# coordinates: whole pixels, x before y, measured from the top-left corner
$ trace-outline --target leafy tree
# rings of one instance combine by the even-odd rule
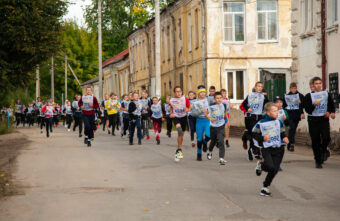
[[[2,93],[10,88],[25,87],[35,78],[33,72],[36,65],[44,61],[59,49],[60,43],[61,23],[61,19],[65,13],[67,8],[66,0],[0,0],[0,12],[1,16],[0,21],[0,93]]]

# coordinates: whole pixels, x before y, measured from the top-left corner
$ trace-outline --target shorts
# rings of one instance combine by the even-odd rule
[[[187,116],[180,118],[176,118],[178,117],[173,118],[174,125],[177,126],[175,125],[180,124],[183,132],[186,130],[187,126],[187,121],[188,123],[187,118]]]

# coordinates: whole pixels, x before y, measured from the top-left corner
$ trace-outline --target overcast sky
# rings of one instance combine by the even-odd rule
[[[85,22],[84,16],[84,12],[83,8],[87,5],[91,4],[91,0],[69,0],[72,4],[69,5],[68,11],[65,17],[63,18],[68,19],[75,19],[79,25],[84,26]]]

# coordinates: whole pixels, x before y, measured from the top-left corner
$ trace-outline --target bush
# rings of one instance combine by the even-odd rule
[[[12,116],[10,119],[10,125],[8,126],[10,126],[8,129],[7,116],[3,116],[2,120],[3,119],[2,121],[0,118],[0,135],[3,134],[9,133],[13,132],[12,126],[14,119]]]

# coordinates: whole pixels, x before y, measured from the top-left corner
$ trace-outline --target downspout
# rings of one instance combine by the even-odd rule
[[[150,61],[151,49],[149,39],[149,34],[146,29],[146,25],[143,25],[144,31],[146,35],[147,46],[148,54],[147,52],[148,56],[147,54],[148,62],[148,67],[149,77],[149,81],[148,86],[149,92],[150,94],[151,81],[151,77],[152,77]]]
[[[176,65],[177,61],[176,60],[176,41],[175,36],[176,26],[176,22],[174,17],[172,13],[170,11],[169,15],[170,14],[172,21],[173,24],[172,37],[173,60],[173,66],[174,80],[172,84],[175,86],[176,84],[176,78],[177,74]],[[172,93],[172,89],[170,87],[171,82],[170,77],[170,71],[169,74],[169,86],[170,96]]]
[[[326,18],[326,4],[325,0],[321,0],[321,19],[322,19],[321,23],[322,47],[322,80],[323,90],[325,90],[327,86],[326,85],[326,66],[327,62],[326,55]]]
[[[202,61],[203,71],[202,76],[203,74],[202,80],[202,84],[206,86],[207,86],[206,73],[207,72],[206,67],[206,42],[204,41],[206,41],[205,37],[206,39],[205,33],[206,25],[205,20],[206,22],[205,15],[205,0],[201,0],[201,11],[202,17],[201,15],[202,31]]]

